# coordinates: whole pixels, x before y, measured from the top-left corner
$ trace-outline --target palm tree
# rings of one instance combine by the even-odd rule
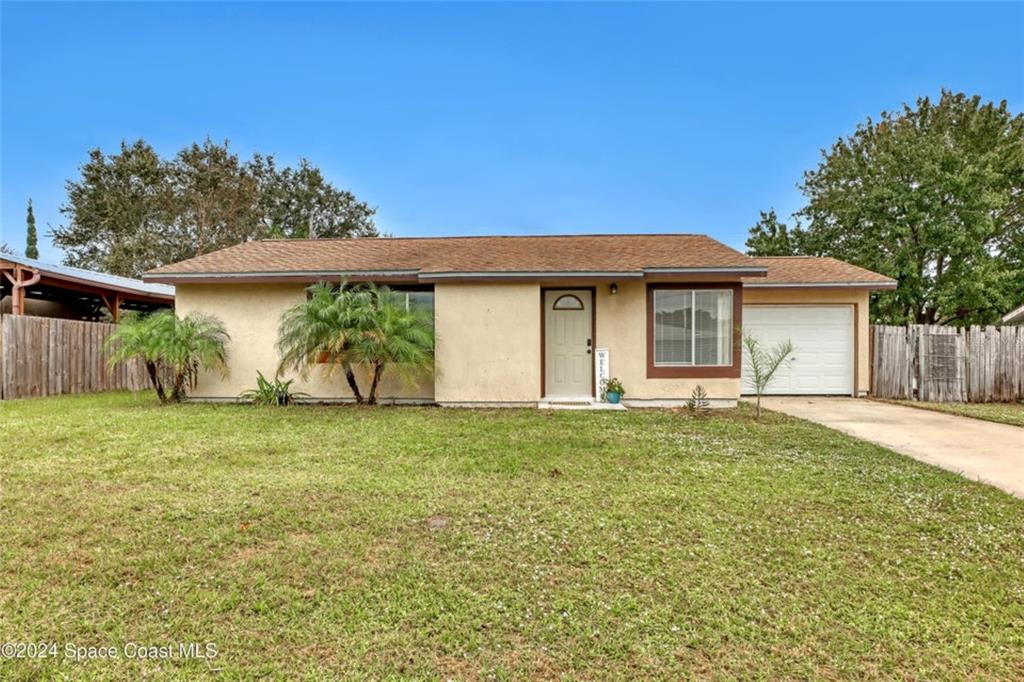
[[[352,337],[365,321],[367,311],[360,310],[360,300],[353,289],[343,284],[339,289],[328,283],[318,283],[307,288],[308,299],[284,312],[280,322],[278,346],[281,356],[278,375],[287,369],[297,370],[303,378],[308,377],[310,369],[317,364],[325,364],[328,376],[339,366],[343,369],[347,382],[357,402],[361,404],[363,400],[352,366],[354,359],[351,352]]]
[[[407,306],[405,298],[387,287],[376,287],[370,284],[358,294],[365,299],[360,309],[369,311],[368,318],[371,323],[363,328],[353,339],[352,348],[353,356],[373,368],[368,403],[373,405],[377,402],[382,375],[388,366],[394,366],[405,380],[411,380],[420,372],[433,366],[434,333],[431,321],[425,311]]]
[[[152,384],[161,403],[168,402],[163,382],[164,378],[157,363],[156,345],[153,338],[155,323],[155,315],[143,316],[136,313],[129,313],[122,316],[121,321],[106,342],[106,347],[112,351],[109,361],[111,367],[128,361],[134,358],[142,359]]]
[[[151,381],[161,402],[181,402],[186,396],[187,390],[194,388],[200,371],[204,369],[218,370],[223,375],[227,374],[227,344],[230,338],[220,320],[208,314],[193,312],[180,320],[172,310],[162,310],[148,316],[127,316],[108,339],[107,344],[113,351],[109,362],[112,366],[137,357],[145,363]]]
[[[394,367],[404,378],[411,379],[418,373],[433,366],[434,333],[431,320],[424,311],[408,308],[403,296],[387,287],[378,287],[372,284],[336,287],[326,282],[309,287],[307,300],[288,310],[282,317],[278,346],[282,357],[279,372],[292,368],[307,376],[311,367],[325,362],[328,374],[338,367],[342,368],[357,403],[377,404],[382,376],[387,368]],[[359,388],[353,365],[367,365],[371,372],[371,384],[366,397]]]

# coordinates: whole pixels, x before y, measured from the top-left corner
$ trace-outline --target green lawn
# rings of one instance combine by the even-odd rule
[[[953,414],[1017,426],[1024,426],[1024,403],[941,403],[898,400],[886,401],[908,406]]]
[[[0,660],[0,680],[50,677],[139,679],[143,675],[194,678],[215,669],[222,679],[304,677],[456,679],[497,678],[1020,678],[1024,673],[1024,501],[815,425],[772,414],[757,424],[746,407],[698,421],[669,411],[579,412],[311,407],[272,410],[238,406],[156,406],[150,398],[118,394],[0,403],[0,639],[88,646],[214,642],[217,658],[203,660]]]

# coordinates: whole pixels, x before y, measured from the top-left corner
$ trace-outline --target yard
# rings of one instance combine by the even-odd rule
[[[157,406],[149,396],[110,394],[0,403],[3,461],[0,482],[0,633],[3,641],[57,642],[59,655],[39,660],[0,660],[0,678],[81,677],[132,679],[165,672],[186,679],[211,671],[234,677],[492,678],[875,677],[1020,679],[1024,672],[1024,501],[812,424],[771,414],[757,424],[746,407],[700,420],[667,411],[573,412],[311,407],[270,410],[239,406]],[[153,646],[213,642],[215,659],[67,660],[64,646],[121,646],[128,641]]]
[[[889,402],[914,407],[1006,424],[1024,427],[1024,403],[944,403],[901,400],[894,400]]]

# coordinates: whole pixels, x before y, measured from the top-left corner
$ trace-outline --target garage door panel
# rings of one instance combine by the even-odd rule
[[[792,360],[781,368],[767,392],[773,394],[852,394],[854,345],[853,340],[853,306],[745,306],[743,312],[744,331],[753,335],[768,349],[789,339],[796,348]],[[753,392],[744,361],[743,386],[744,394]]]

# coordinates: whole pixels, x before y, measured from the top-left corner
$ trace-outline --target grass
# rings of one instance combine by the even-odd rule
[[[885,401],[902,405],[963,416],[1016,426],[1024,426],[1024,403],[947,403],[925,402],[902,400]]]
[[[158,407],[150,397],[110,394],[0,403],[0,634],[3,641],[57,642],[61,655],[38,660],[0,660],[0,679],[173,677],[272,678],[325,677],[442,679],[585,678],[811,678],[1019,679],[1024,673],[1024,500],[815,425],[771,413],[757,423],[745,407],[700,420],[666,411],[580,412],[304,407],[281,409],[201,405]],[[73,661],[63,657],[64,646],[167,645],[190,641],[216,643],[216,658]]]

